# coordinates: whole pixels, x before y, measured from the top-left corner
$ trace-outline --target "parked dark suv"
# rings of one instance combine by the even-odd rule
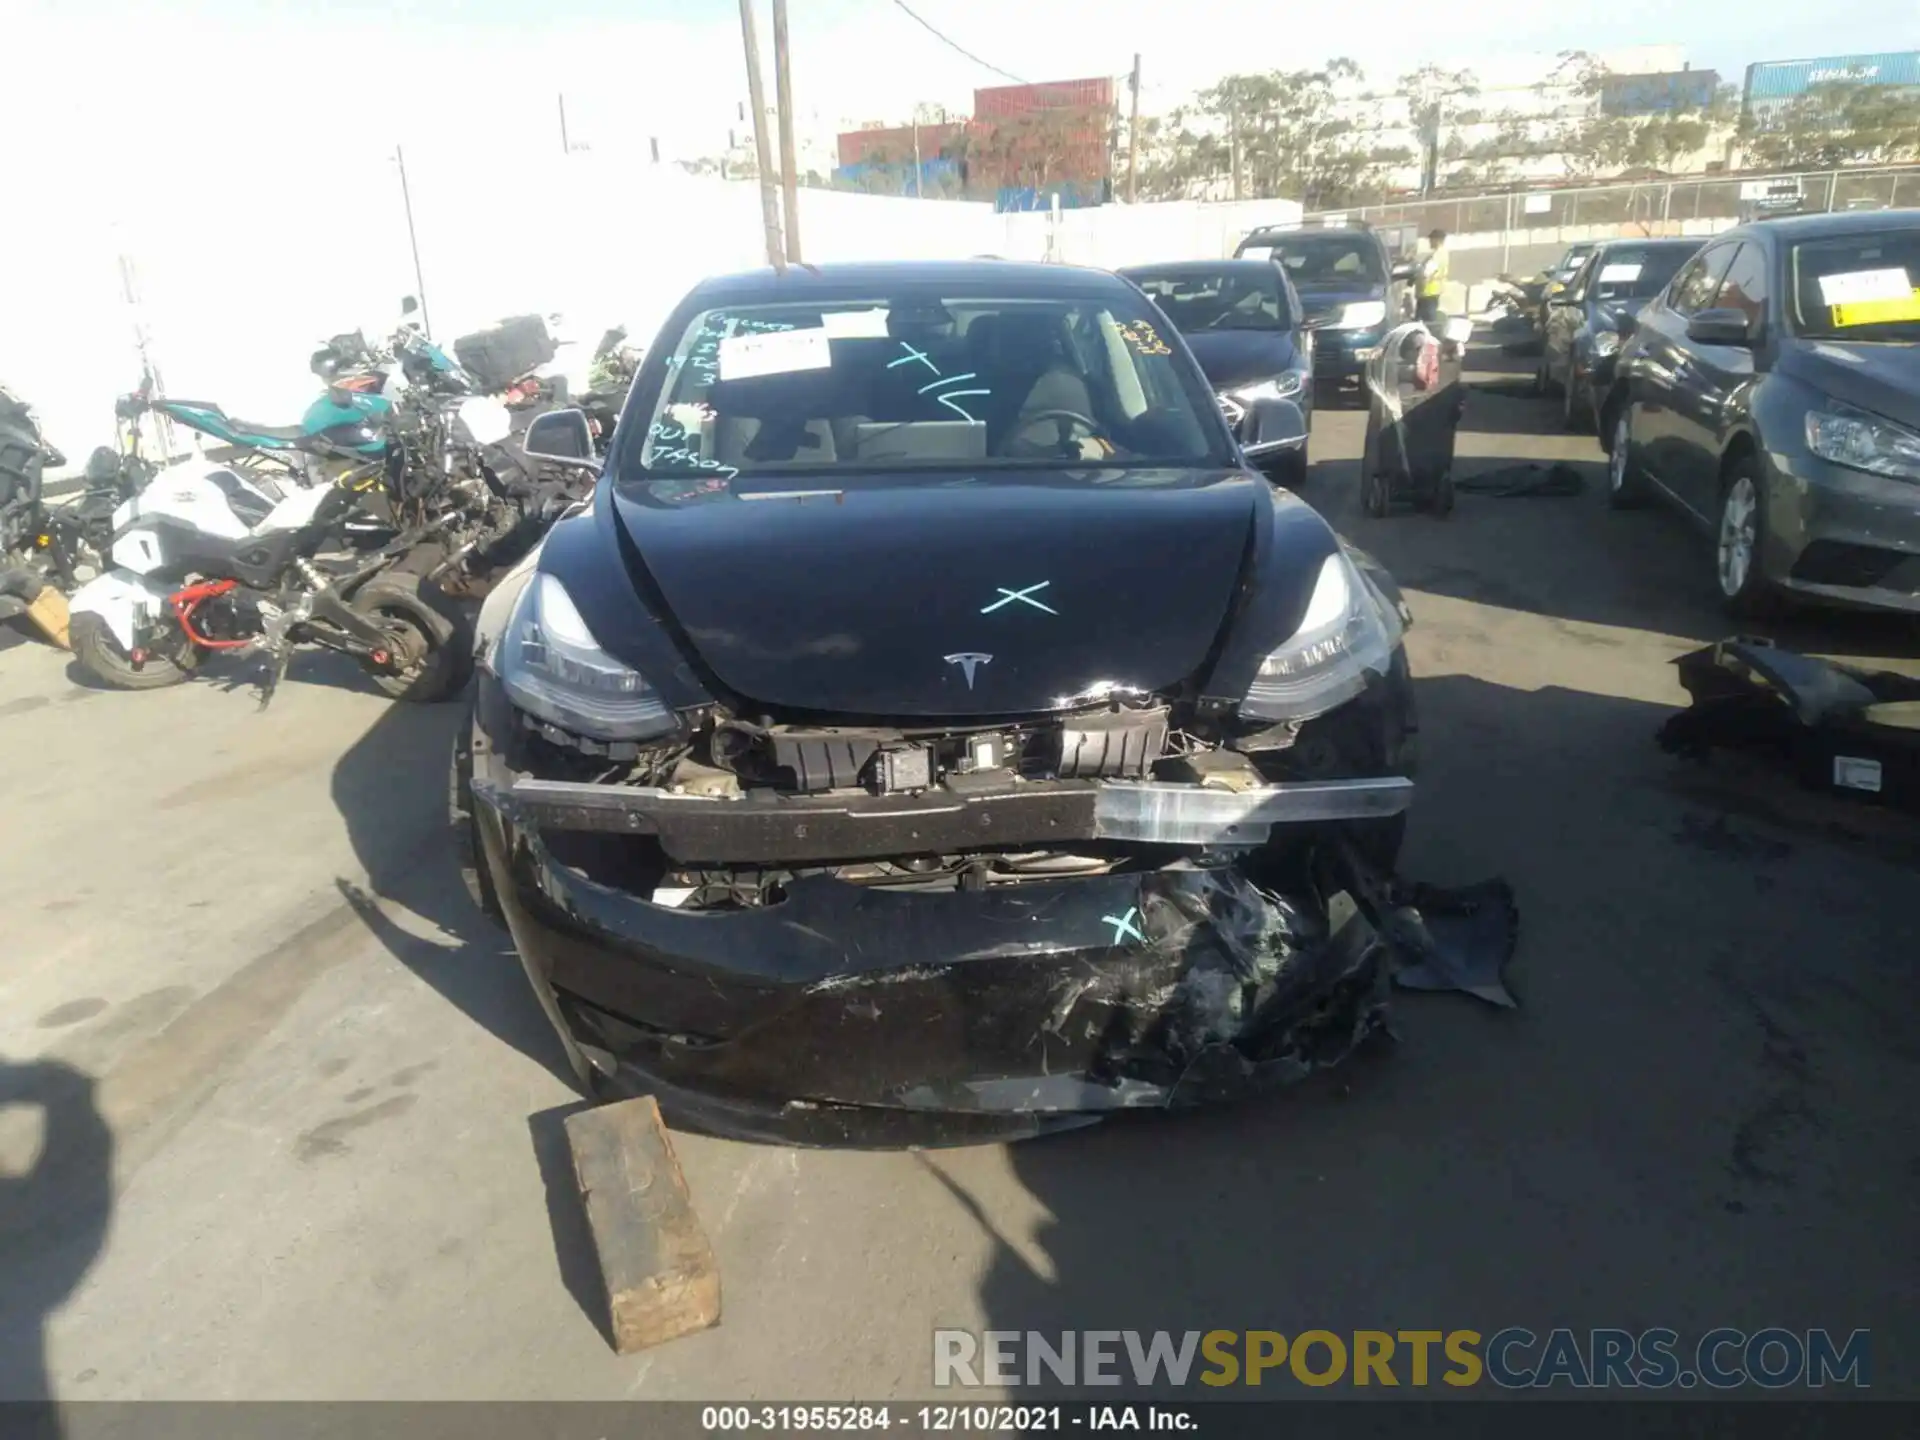
[[[1920,229],[1920,210],[1793,216],[1741,225],[1709,243],[1640,316],[1600,415],[1610,459],[1609,498],[1620,507],[1657,492],[1715,535],[1715,576],[1729,608],[1747,612],[1776,589],[1824,600],[1920,614]]]
[[[1313,333],[1313,374],[1317,381],[1339,382],[1358,379],[1387,331],[1413,313],[1409,266],[1396,264],[1380,234],[1362,225],[1331,228],[1260,227],[1251,232],[1236,249],[1236,258],[1269,258],[1286,272],[1301,302],[1306,328]]]

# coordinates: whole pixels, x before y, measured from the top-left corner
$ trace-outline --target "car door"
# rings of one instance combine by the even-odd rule
[[[1675,407],[1696,363],[1685,330],[1689,316],[1710,306],[1720,281],[1738,249],[1737,239],[1709,246],[1683,268],[1663,297],[1643,312],[1622,371],[1628,385],[1630,423],[1637,456],[1653,480],[1691,510],[1696,508],[1677,477],[1682,465],[1678,454],[1679,436]],[[1708,512],[1696,511],[1705,520]]]
[[[1755,346],[1764,338],[1768,305],[1770,256],[1763,240],[1749,237],[1738,246],[1707,308],[1741,310],[1748,316],[1748,346],[1710,345],[1688,340],[1690,363],[1676,384],[1672,405],[1672,456],[1670,482],[1690,507],[1708,517],[1718,512],[1720,461],[1728,428],[1731,404],[1754,377]]]

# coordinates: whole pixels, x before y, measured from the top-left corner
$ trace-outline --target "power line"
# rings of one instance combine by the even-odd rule
[[[901,0],[894,0],[895,4],[906,14],[947,46],[971,61],[1018,84],[1028,84],[1022,78],[988,62],[958,44],[912,10]]]

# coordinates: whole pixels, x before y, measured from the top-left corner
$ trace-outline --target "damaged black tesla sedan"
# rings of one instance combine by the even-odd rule
[[[1379,1027],[1391,964],[1376,933],[1412,790],[1413,701],[1401,639],[1408,616],[1392,581],[1306,504],[1260,477],[1252,462],[1305,439],[1297,407],[1266,399],[1235,440],[1196,361],[1134,288],[1108,272],[1000,262],[790,268],[704,282],[673,313],[636,379],[593,500],[491,593],[480,620],[476,715],[455,759],[456,819],[479,900],[504,922],[584,1084],[601,1093],[653,1093],[679,1122],[740,1134],[823,1141],[1028,1134],[1114,1110],[1225,1099],[1330,1064]]]

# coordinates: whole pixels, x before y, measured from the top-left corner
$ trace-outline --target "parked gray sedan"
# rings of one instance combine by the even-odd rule
[[[1746,613],[1776,591],[1847,604],[1920,614],[1920,210],[1787,217],[1745,224],[1713,240],[1643,312],[1602,408],[1602,433],[1610,455],[1610,499],[1618,507],[1657,493],[1714,535],[1714,576],[1730,609]]]

